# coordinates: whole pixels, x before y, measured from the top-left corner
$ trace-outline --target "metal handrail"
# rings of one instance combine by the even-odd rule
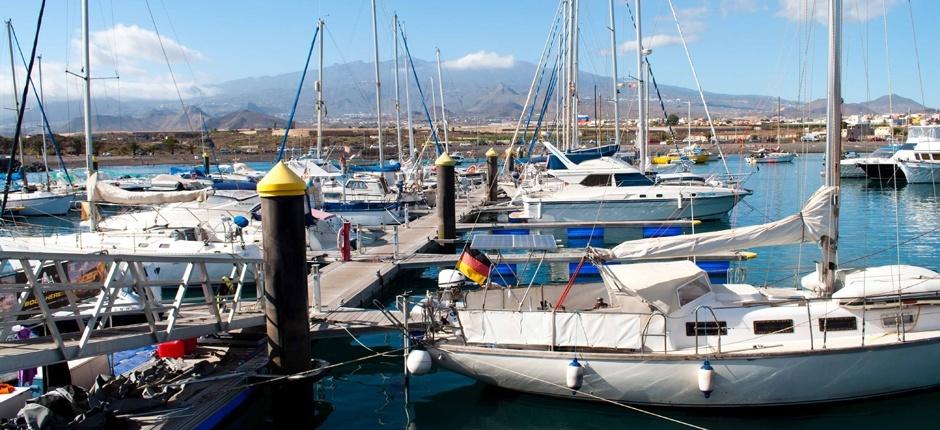
[[[695,354],[698,355],[699,345],[699,312],[702,308],[708,310],[715,322],[718,335],[718,354],[721,354],[721,329],[720,322],[711,306],[707,305],[700,305],[695,308]],[[704,332],[705,342],[706,348],[708,345],[708,330],[706,325]]]
[[[641,333],[641,351],[645,350],[646,344],[646,336],[663,336],[663,353],[667,354],[667,330],[666,332],[667,320],[665,314],[658,310],[654,310],[647,320]],[[662,334],[648,334],[648,330],[652,320],[657,316],[661,317],[663,322],[663,330]]]

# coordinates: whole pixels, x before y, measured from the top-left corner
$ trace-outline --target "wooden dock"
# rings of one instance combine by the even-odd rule
[[[395,260],[395,254],[393,233],[388,232],[381,239],[383,245],[367,248],[363,254],[353,252],[354,260],[347,262],[336,261],[320,269],[321,308],[336,309],[343,307],[371,307],[369,300],[382,292],[387,284],[393,279],[401,268],[401,264]],[[437,236],[437,217],[433,214],[429,214],[405,225],[398,226],[398,256],[403,257],[427,252],[437,246],[435,240]],[[481,198],[473,197],[469,199],[457,199],[456,210],[458,219],[472,207],[480,206]],[[313,283],[313,274],[308,280]]]

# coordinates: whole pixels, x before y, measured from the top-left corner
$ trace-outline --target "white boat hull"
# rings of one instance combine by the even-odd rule
[[[911,161],[898,162],[898,166],[904,174],[908,183],[934,183],[940,180],[940,163]]]
[[[751,163],[768,164],[790,162],[795,158],[795,154],[791,153],[784,154],[774,154],[768,155],[761,157],[746,157],[747,161]]]
[[[656,354],[581,353],[542,351],[511,351],[472,346],[444,345],[427,347],[436,365],[503,388],[538,394],[590,400],[602,399],[635,404],[700,407],[776,406],[839,401],[888,395],[940,386],[940,367],[935,365],[940,356],[940,338],[883,346],[788,354],[761,354],[708,357],[714,370],[713,391],[707,399],[697,386],[697,372],[705,357],[679,357]],[[584,368],[583,384],[578,392],[565,387],[566,367],[575,356]]]
[[[60,216],[68,213],[72,203],[75,199],[75,195],[44,192],[37,192],[25,194],[17,192],[9,194],[7,205],[7,209],[17,216]]]
[[[680,206],[678,199],[661,199],[653,198],[595,201],[565,201],[533,200],[524,202],[524,211],[529,218],[547,221],[570,222],[611,221],[651,221],[681,219],[715,219],[725,217],[744,195],[724,195],[713,197],[683,198]]]

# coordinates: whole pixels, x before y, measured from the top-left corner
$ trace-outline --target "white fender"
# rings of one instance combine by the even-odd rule
[[[574,358],[567,367],[566,372],[566,386],[574,390],[578,390],[582,385],[583,381],[584,369],[582,365]]]
[[[703,393],[705,398],[709,398],[713,390],[713,380],[714,370],[707,359],[698,370],[698,384],[699,390]]]
[[[408,354],[406,365],[409,372],[415,375],[422,375],[428,373],[432,368],[433,362],[430,354],[425,350],[413,350]]]

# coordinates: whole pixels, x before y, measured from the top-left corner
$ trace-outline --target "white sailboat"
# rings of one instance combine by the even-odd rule
[[[801,212],[772,223],[709,233],[625,242],[611,250],[595,250],[592,257],[600,263],[608,258],[685,257],[762,246],[816,242],[822,247],[822,259],[816,270],[802,279],[802,290],[762,288],[744,284],[712,284],[703,271],[690,261],[608,265],[599,264],[607,301],[591,307],[596,292],[573,289],[567,300],[558,288],[544,290],[549,306],[522,294],[500,294],[507,299],[480,303],[485,291],[470,292],[455,302],[449,324],[433,323],[424,343],[425,350],[412,352],[408,362],[432,361],[439,366],[507,389],[570,398],[670,406],[729,407],[813,404],[881,396],[940,386],[940,369],[935,364],[940,354],[940,314],[935,309],[940,297],[940,273],[923,268],[901,265],[848,269],[836,267],[840,183],[837,159],[840,152],[841,93],[840,88],[841,0],[830,0],[828,139],[826,183],[807,202]]]
[[[740,187],[727,187],[717,183],[694,183],[686,182],[656,183],[645,175],[648,166],[646,158],[646,113],[643,99],[645,92],[644,72],[646,67],[642,56],[649,54],[641,46],[638,52],[638,66],[640,103],[637,138],[640,153],[638,169],[614,157],[606,157],[574,163],[564,152],[547,142],[542,142],[550,153],[564,165],[565,169],[550,169],[532,185],[523,183],[516,192],[516,200],[522,204],[522,211],[512,216],[518,219],[579,222],[592,221],[651,221],[681,219],[713,219],[725,217],[742,198],[751,192]],[[567,89],[565,100],[565,121],[563,145],[569,148],[577,148],[579,137],[577,126],[577,76],[578,1],[573,1],[567,10],[568,26]],[[642,41],[642,30],[638,19],[637,39]]]
[[[59,216],[67,214],[75,198],[75,194],[66,189],[33,189],[28,185],[25,168],[19,170],[22,176],[23,186],[17,191],[8,190],[6,212],[1,215],[30,216]],[[6,21],[11,71],[11,78],[15,103],[15,110],[17,117],[21,114],[20,97],[17,86],[12,34],[12,21]],[[25,155],[23,149],[22,136],[17,143],[21,157]],[[27,77],[26,86],[31,84],[30,77]]]

